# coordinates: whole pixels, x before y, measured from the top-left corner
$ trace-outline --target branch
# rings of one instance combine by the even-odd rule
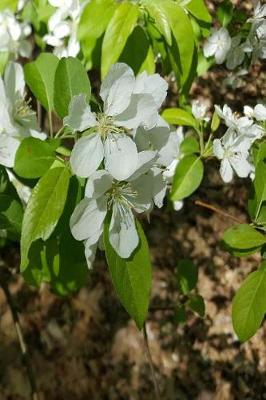
[[[6,297],[7,303],[11,311],[12,317],[15,327],[20,347],[23,361],[25,365],[30,385],[32,394],[32,400],[39,400],[39,396],[37,390],[37,386],[35,376],[31,364],[30,358],[24,338],[17,311],[15,306],[7,283],[5,277],[0,275],[0,285],[1,285]]]
[[[148,335],[147,334],[146,323],[144,323],[143,330],[143,334],[145,347],[148,360],[150,367],[152,377],[154,388],[156,400],[160,400],[161,399],[159,385],[156,377],[155,370],[153,364],[151,353],[149,345]]]
[[[194,204],[204,208],[208,209],[222,216],[230,219],[239,224],[243,224],[245,222],[243,221],[242,221],[236,217],[214,206],[210,204],[204,202],[200,200],[196,200]]]

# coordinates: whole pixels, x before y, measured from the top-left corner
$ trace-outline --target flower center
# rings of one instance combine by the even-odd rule
[[[96,116],[98,124],[97,129],[98,132],[101,136],[104,141],[107,138],[108,134],[119,134],[123,133],[126,134],[128,133],[126,129],[115,125],[113,117],[108,116],[102,113]]]
[[[134,208],[134,206],[132,202],[133,199],[137,197],[138,193],[132,186],[131,183],[127,183],[115,182],[112,187],[107,194],[108,196],[108,208],[112,208],[111,207],[114,202],[119,203],[124,206],[128,208]]]

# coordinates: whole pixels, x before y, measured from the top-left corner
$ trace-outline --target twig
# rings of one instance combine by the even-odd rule
[[[147,334],[146,323],[144,323],[143,330],[143,334],[146,351],[148,360],[150,367],[152,377],[154,388],[156,399],[156,400],[160,400],[161,399],[160,395],[160,391],[158,382],[156,376],[153,364],[151,353],[149,345],[148,335]]]
[[[23,361],[25,365],[30,385],[31,388],[32,400],[39,400],[39,396],[37,390],[37,386],[35,376],[31,364],[30,358],[24,338],[17,311],[7,284],[5,278],[1,276],[0,279],[0,285],[1,285],[6,297],[7,303],[11,311],[12,316],[20,346]]]
[[[236,217],[214,206],[210,204],[204,202],[200,200],[196,200],[195,203],[197,205],[203,207],[219,214],[224,217],[229,218],[235,222],[240,223],[238,224],[242,224],[245,223]]]
[[[41,105],[39,101],[37,101],[37,116],[39,129],[42,130],[42,109]]]

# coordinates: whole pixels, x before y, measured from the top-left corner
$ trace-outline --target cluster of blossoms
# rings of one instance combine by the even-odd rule
[[[73,236],[78,240],[85,242],[85,253],[89,267],[94,259],[96,249],[104,229],[104,223],[108,214],[110,215],[109,240],[116,252],[123,258],[129,258],[138,245],[139,239],[135,223],[134,213],[144,213],[148,216],[154,206],[162,207],[168,184],[172,179],[179,154],[180,143],[183,139],[182,130],[172,131],[166,122],[159,116],[158,111],[166,97],[168,85],[158,74],[148,76],[145,72],[135,78],[133,71],[125,64],[119,63],[114,65],[102,83],[100,94],[103,104],[101,110],[97,113],[93,113],[87,102],[85,95],[74,96],[69,106],[69,114],[64,120],[64,125],[72,130],[75,135],[82,132],[72,151],[70,161],[73,172],[81,178],[87,178],[85,197],[77,206],[71,218],[70,225]]]
[[[54,54],[60,58],[63,57],[77,56],[80,50],[80,45],[77,36],[77,31],[80,18],[83,8],[87,3],[85,0],[81,5],[79,0],[48,0],[50,5],[56,8],[56,10],[50,18],[48,22],[48,33],[42,38],[46,43],[54,48]]]
[[[259,59],[266,59],[266,5],[262,5],[258,2],[254,10],[254,16],[246,21],[251,24],[251,27],[248,36],[246,37],[240,33],[233,37],[231,37],[228,31],[224,26],[218,30],[213,28],[210,36],[204,45],[203,50],[205,57],[209,57],[214,56],[216,63],[221,64],[225,62],[228,69],[232,70],[243,64],[247,54],[252,64]]]
[[[39,131],[36,115],[29,105],[25,98],[25,84],[23,70],[22,66],[18,63],[10,62],[6,68],[3,80],[0,76],[0,115],[1,119],[0,132],[0,164],[12,168],[14,164],[15,156],[17,150],[23,138],[30,136],[44,140],[47,136]]]
[[[0,53],[8,53],[15,59],[19,56],[26,57],[26,58],[30,57],[32,49],[31,44],[26,39],[31,33],[31,26],[25,22],[20,22],[14,13],[7,9],[0,13]],[[24,4],[20,3],[20,7]]]
[[[224,182],[230,182],[233,178],[233,174],[234,172],[240,177],[244,178],[250,176],[252,177],[254,172],[254,167],[251,160],[250,149],[255,141],[262,138],[266,133],[264,121],[266,121],[266,106],[259,104],[253,109],[248,106],[243,107],[245,116],[240,117],[232,112],[232,110],[225,104],[222,110],[219,106],[215,106],[217,114],[221,117],[228,129],[225,134],[221,139],[215,139],[213,142],[213,153],[221,162],[220,172]]]

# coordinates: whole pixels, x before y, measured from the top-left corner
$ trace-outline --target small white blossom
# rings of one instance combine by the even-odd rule
[[[32,49],[30,43],[25,39],[31,34],[31,28],[28,24],[23,22],[21,23],[17,20],[14,14],[9,10],[5,10],[0,13],[0,52],[6,52],[11,54],[15,59],[19,56],[25,57],[29,57],[31,53]]]
[[[211,118],[207,117],[208,106],[204,101],[200,100],[195,100],[193,101],[192,102],[192,113],[195,118],[200,121],[204,121],[208,122],[210,119]]]
[[[121,181],[127,179],[135,170],[138,164],[138,150],[133,138],[135,131],[141,126],[151,129],[155,126],[159,120],[158,109],[167,94],[167,83],[157,75],[148,76],[144,73],[135,79],[133,71],[125,64],[119,63],[114,65],[102,83],[100,94],[104,104],[102,113],[94,114],[86,103],[85,95],[75,96],[72,100],[69,107],[69,115],[64,120],[64,124],[76,131],[83,131],[90,129],[89,134],[78,140],[73,149],[70,160],[73,172],[77,175],[85,178],[91,176],[98,168],[103,160],[106,170],[116,179]]]
[[[253,110],[253,108],[249,106],[245,106],[244,109],[244,113],[247,117],[256,119],[257,121],[261,122],[266,121],[266,106],[262,104],[257,104]]]
[[[21,140],[25,137],[30,136],[36,137],[44,140],[46,136],[38,131],[37,121],[35,113],[31,110],[28,104],[25,100],[25,84],[22,66],[11,61],[7,66],[4,77],[4,81],[0,76],[0,118],[1,122],[0,127],[0,164],[1,164],[7,167],[13,167],[16,152]]]
[[[214,56],[217,64],[222,64],[225,60],[229,50],[230,50],[231,44],[231,38],[226,28],[223,27],[218,30],[214,29],[211,31],[211,35],[210,36],[207,40],[204,45],[203,50],[205,57],[209,57]]]

